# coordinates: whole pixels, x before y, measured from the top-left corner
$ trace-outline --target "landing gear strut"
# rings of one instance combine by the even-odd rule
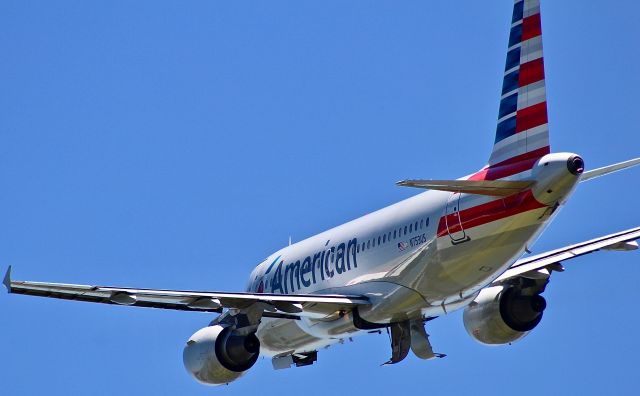
[[[435,358],[442,358],[447,355],[439,353],[434,353],[427,334],[422,320],[407,320],[400,322],[392,323],[390,327],[392,355],[390,359],[383,365],[395,364],[405,359],[410,349],[418,358],[427,360]]]

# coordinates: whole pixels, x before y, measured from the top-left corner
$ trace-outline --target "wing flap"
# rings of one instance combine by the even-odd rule
[[[396,185],[401,186],[453,192],[492,196],[508,196],[525,191],[533,186],[534,181],[516,181],[494,180],[424,180],[417,179],[413,180],[405,180],[397,182]]]

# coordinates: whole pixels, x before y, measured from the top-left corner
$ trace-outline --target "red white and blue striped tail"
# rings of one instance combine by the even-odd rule
[[[540,0],[515,0],[499,111],[495,142],[488,166],[487,171],[494,174],[491,179],[506,177],[530,169],[537,159],[550,152],[542,41],[540,11]]]

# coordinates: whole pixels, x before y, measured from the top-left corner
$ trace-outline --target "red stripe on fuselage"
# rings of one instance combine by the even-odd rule
[[[523,42],[530,39],[542,35],[541,28],[541,24],[540,13],[533,15],[523,19],[522,26],[522,37],[521,39]]]
[[[519,155],[485,168],[469,177],[468,180],[496,180],[517,174],[531,169],[538,160],[545,155],[550,153],[550,147],[548,146]]]
[[[451,233],[459,232],[500,220],[526,212],[546,207],[546,206],[535,199],[531,190],[501,199],[496,200],[460,211],[459,213],[451,214],[441,217],[438,226],[438,237],[445,236]],[[456,216],[460,216],[461,225]]]

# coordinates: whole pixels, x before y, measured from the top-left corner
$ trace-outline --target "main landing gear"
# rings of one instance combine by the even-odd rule
[[[390,327],[390,332],[392,355],[389,361],[382,365],[395,364],[405,359],[411,349],[418,358],[428,360],[436,358],[442,358],[447,355],[439,353],[434,353],[429,340],[429,336],[426,332],[422,320],[407,320],[405,321],[392,323]]]

